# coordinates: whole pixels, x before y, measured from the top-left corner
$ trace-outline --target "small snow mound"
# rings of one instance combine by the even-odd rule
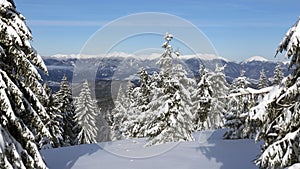
[[[261,56],[254,56],[244,61],[244,63],[256,61],[265,62],[269,61],[267,59]]]

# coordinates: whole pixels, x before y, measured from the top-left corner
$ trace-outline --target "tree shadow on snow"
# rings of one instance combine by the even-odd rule
[[[245,139],[239,140],[223,140],[222,137],[225,130],[218,130],[213,132],[211,136],[207,138],[206,142],[201,141],[196,151],[200,151],[208,159],[212,161],[214,160],[217,162],[222,164],[220,169],[254,169],[258,168],[254,163],[255,159],[260,152],[260,143],[255,144],[254,140]],[[197,137],[196,140],[197,142]]]
[[[58,148],[40,151],[43,156],[45,161],[49,168],[50,169],[71,169],[79,158],[83,156],[90,155],[102,149],[99,145],[95,144],[85,144],[81,145],[73,146],[68,147]]]

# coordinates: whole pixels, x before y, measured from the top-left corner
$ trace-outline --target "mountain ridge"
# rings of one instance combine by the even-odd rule
[[[73,54],[71,55],[59,55],[61,54],[45,57],[43,57],[46,64],[49,70],[49,76],[44,77],[45,81],[60,82],[61,78],[65,73],[67,75],[69,80],[72,81],[73,71],[77,61],[81,59],[90,62],[99,62],[96,79],[101,80],[111,80],[116,70],[120,69],[120,65],[130,67],[126,64],[147,68],[149,72],[158,70],[156,63],[159,58],[161,54],[153,54],[149,57],[136,57],[132,55],[125,53],[113,53],[108,55],[103,56],[95,55],[87,55],[79,59],[78,55]],[[225,69],[225,73],[227,81],[231,83],[233,79],[239,76],[242,69],[246,71],[245,75],[254,87],[258,82],[259,76],[259,72],[264,68],[266,75],[269,80],[272,80],[274,70],[278,62],[270,61],[260,56],[255,56],[248,59],[243,62],[239,62],[231,61],[227,59],[214,55],[210,54],[199,54],[197,55],[184,55],[179,58],[180,62],[184,63],[189,70],[193,73],[195,77],[198,77],[199,64],[203,64],[207,68],[213,72],[216,64],[223,65],[227,65]],[[282,69],[285,76],[289,74],[288,65],[281,62]]]
[[[49,56],[43,56],[44,59],[55,59],[59,60],[74,59],[87,59],[106,58],[112,58],[110,57],[117,58],[131,58],[145,60],[152,60],[159,59],[161,53],[140,54],[133,54],[122,52],[112,52],[114,53],[102,54],[93,55],[83,54],[57,54]],[[198,53],[196,54],[180,55],[179,58],[185,60],[193,58],[197,58],[205,60],[223,60],[229,62],[235,62],[228,59],[214,54]]]

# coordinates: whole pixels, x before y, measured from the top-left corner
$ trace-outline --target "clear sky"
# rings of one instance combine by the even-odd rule
[[[32,31],[34,39],[33,44],[40,54],[46,56],[57,54],[78,54],[85,43],[91,35],[106,24],[114,20],[127,15],[140,12],[162,12],[172,14],[183,18],[191,22],[199,28],[210,40],[217,50],[220,56],[231,60],[240,61],[255,55],[262,56],[272,60],[277,46],[289,27],[296,22],[300,15],[300,0],[294,0],[205,0],[118,0],[89,0],[85,1],[81,0],[15,0],[17,10],[26,17],[28,25]]]

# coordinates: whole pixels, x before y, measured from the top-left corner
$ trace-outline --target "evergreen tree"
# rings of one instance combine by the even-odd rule
[[[284,76],[282,70],[280,62],[278,60],[277,65],[275,68],[274,73],[273,84],[278,85],[282,82]]]
[[[235,93],[239,92],[240,89],[246,89],[250,83],[249,82],[247,79],[247,77],[245,75],[245,70],[241,70],[240,76],[234,79],[231,85],[230,84],[230,89],[229,89],[231,93]]]
[[[139,73],[139,75],[140,87],[136,88],[136,92],[138,109],[142,112],[144,112],[148,110],[149,108],[148,103],[149,105],[150,99],[150,81],[148,73],[143,67]]]
[[[129,124],[128,129],[130,129],[130,137],[144,137],[145,133],[145,128],[146,118],[144,118],[145,114],[145,112],[149,109],[150,95],[150,81],[149,76],[146,70],[142,68],[139,73],[139,76],[140,86],[133,89],[131,94],[135,99],[135,101],[130,104],[129,109],[129,114],[133,115],[133,119]]]
[[[225,122],[224,126],[228,128],[228,131],[224,134],[224,138],[227,139],[237,139],[246,138],[249,136],[245,136],[245,132],[244,134],[243,131],[245,127],[246,122],[246,118],[245,114],[247,114],[249,110],[253,105],[251,103],[251,96],[243,92],[247,87],[249,83],[244,75],[245,71],[243,70],[242,69],[240,77],[236,78],[233,82],[230,87],[228,105],[229,108],[227,112],[224,117],[225,117],[226,122]]]
[[[204,66],[205,65],[201,64],[199,66],[199,80],[203,79],[202,78],[203,73],[204,75],[204,69],[205,71]]]
[[[164,143],[169,142],[181,141],[185,140],[186,141],[193,140],[191,133],[193,129],[192,120],[192,115],[187,101],[190,97],[188,93],[182,84],[184,80],[186,75],[182,68],[178,65],[173,68],[173,54],[178,56],[180,52],[173,52],[173,47],[169,44],[173,37],[170,33],[166,33],[165,38],[166,42],[162,46],[165,50],[161,58],[158,62],[161,68],[160,76],[163,81],[160,81],[161,87],[154,90],[153,97],[149,105],[150,109],[145,113],[147,121],[145,133],[149,138],[147,145],[152,145]]]
[[[147,126],[146,134],[149,138],[147,145],[152,145],[164,143],[168,142],[185,141],[189,141],[193,140],[191,133],[193,129],[192,120],[192,115],[185,104],[184,100],[186,96],[180,95],[180,87],[179,82],[173,79],[170,79],[165,82],[164,87],[164,95],[160,98],[154,102],[150,103],[153,107],[157,107],[158,103],[158,110],[149,109],[153,113],[149,114],[150,118],[147,118],[150,120]]]
[[[75,127],[74,114],[75,109],[73,104],[72,91],[68,83],[67,77],[64,75],[61,82],[59,91],[55,94],[56,99],[57,97],[57,102],[60,103],[59,107],[58,107],[63,117],[63,122],[62,127],[64,132],[63,134],[64,146],[69,146],[75,144],[76,134],[74,131]]]
[[[40,98],[47,99],[46,93],[43,87],[40,83],[41,77],[36,68],[38,68],[47,74],[46,67],[42,59],[31,45],[32,36],[30,31],[25,22],[25,18],[17,11],[13,0],[5,1],[0,1],[1,9],[0,14],[0,87],[0,168],[19,168],[42,169],[47,168],[38,150],[36,143],[46,139],[52,139],[50,134],[44,122],[49,120],[49,116],[41,102]]]
[[[96,101],[92,99],[91,93],[88,85],[88,81],[86,80],[83,84],[82,88],[78,97],[75,101],[75,108],[76,106],[75,113],[75,119],[77,123],[79,131],[77,138],[78,144],[87,144],[94,143],[96,142],[96,138],[97,132],[96,123],[97,107]]]
[[[166,33],[164,37],[164,39],[167,41],[163,43],[162,48],[166,49],[165,50],[164,52],[157,63],[160,67],[161,71],[160,74],[162,78],[167,78],[169,77],[172,70],[173,64],[173,56],[172,58],[173,53],[173,49],[171,45],[169,44],[172,39],[173,39],[173,35],[168,33]]]
[[[44,86],[45,89],[48,97],[48,100],[47,101],[43,103],[48,114],[50,118],[45,124],[49,131],[52,136],[52,140],[48,140],[51,142],[45,142],[42,148],[51,148],[49,147],[55,148],[63,146],[63,130],[61,126],[63,123],[63,118],[61,114],[61,112],[58,107],[59,107],[58,99],[53,95],[51,90],[47,83],[45,83]]]
[[[112,122],[112,140],[120,140],[124,138],[125,137],[124,132],[125,134],[124,128],[125,128],[124,124],[125,120],[127,120],[126,116],[129,109],[128,99],[125,94],[122,86],[120,86],[117,98],[115,102],[115,106],[113,110],[112,111],[112,117],[113,115]]]
[[[280,85],[274,87],[273,92],[266,96],[261,104],[254,108],[251,115],[252,121],[258,121],[261,125],[257,137],[258,140],[263,140],[264,144],[262,152],[256,162],[262,168],[284,168],[300,162],[299,154],[300,150],[300,120],[299,122],[300,112],[299,92],[300,87],[299,82],[300,80],[299,75],[300,65],[299,61],[300,53],[300,45],[299,41],[300,37],[300,20],[298,20],[289,30],[277,49],[277,53],[280,52],[286,51],[286,57],[291,58],[290,67],[294,67],[294,73],[280,83]]]
[[[207,125],[204,124],[207,119],[208,113],[210,112],[211,108],[211,99],[212,91],[210,82],[207,80],[208,76],[208,71],[207,69],[201,70],[204,68],[200,67],[199,71],[201,79],[200,80],[197,86],[197,88],[192,96],[193,105],[192,110],[192,111],[194,115],[194,120],[195,130],[203,130],[208,128]]]
[[[137,137],[138,131],[136,128],[137,124],[137,119],[141,112],[137,111],[136,106],[137,101],[135,95],[136,92],[134,92],[135,88],[133,87],[135,86],[130,80],[127,85],[126,95],[126,99],[123,99],[123,100],[127,101],[122,103],[124,108],[126,108],[126,112],[124,112],[123,118],[125,119],[123,125],[124,130],[123,134],[128,138],[135,137]]]
[[[224,124],[223,117],[227,110],[227,100],[226,98],[229,90],[225,75],[223,72],[226,66],[227,65],[222,66],[216,65],[215,73],[214,71],[209,74],[207,79],[211,85],[212,92],[211,97],[212,97],[211,102],[211,108],[208,114],[207,125],[208,123],[208,128],[215,129],[223,127]]]
[[[267,77],[266,77],[264,69],[263,68],[260,72],[260,77],[259,81],[258,88],[259,89],[265,88],[269,86],[268,83]]]

